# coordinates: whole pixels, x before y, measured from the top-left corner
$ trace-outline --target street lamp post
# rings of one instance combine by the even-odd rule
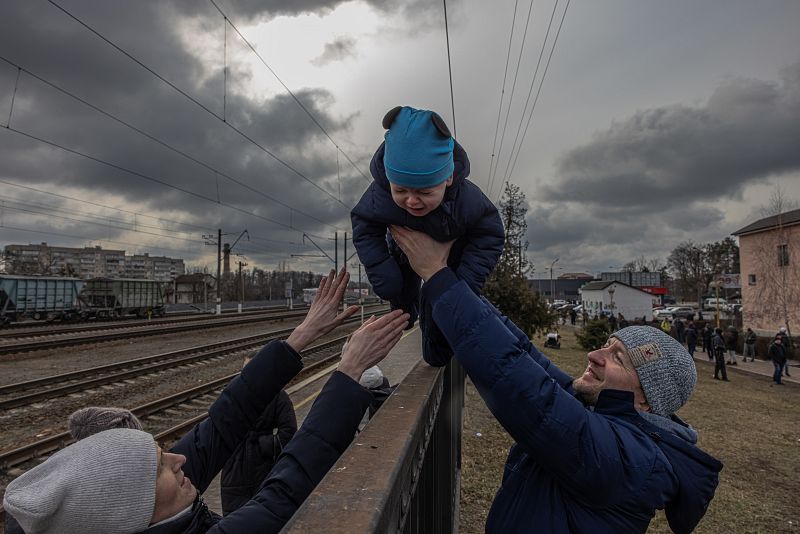
[[[554,266],[556,262],[558,262],[560,258],[557,258],[551,263],[550,268],[550,283],[551,289],[551,302],[555,300],[554,286],[553,271]]]

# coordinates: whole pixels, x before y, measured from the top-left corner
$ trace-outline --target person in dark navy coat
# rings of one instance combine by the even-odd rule
[[[647,326],[632,326],[612,333],[605,346],[588,354],[588,368],[575,380],[550,362],[513,323],[499,313],[486,299],[478,296],[447,267],[448,244],[439,243],[418,232],[392,226],[393,235],[424,282],[422,291],[432,304],[433,317],[490,410],[516,442],[509,454],[501,483],[487,519],[487,533],[600,533],[645,532],[657,509],[664,509],[671,529],[677,533],[689,533],[698,525],[714,495],[722,464],[696,446],[697,433],[674,413],[687,402],[697,381],[693,359],[682,345],[661,330]]]
[[[479,294],[501,255],[504,241],[503,224],[495,206],[476,185],[468,180],[470,165],[466,152],[452,137],[443,120],[434,112],[406,107],[395,107],[384,116],[385,139],[372,158],[370,170],[374,180],[352,211],[353,242],[375,293],[390,303],[393,309],[402,309],[411,315],[409,326],[413,325],[419,314],[421,328],[426,332],[423,356],[428,363],[441,366],[450,359],[451,351],[424,306],[420,308],[420,280],[386,230],[389,225],[401,225],[421,231],[442,242],[455,240],[448,263],[473,291]]]
[[[99,432],[63,449],[8,484],[3,501],[4,510],[14,517],[25,532],[50,534],[76,532],[87,534],[123,534],[145,532],[149,534],[197,533],[236,534],[278,532],[349,445],[373,396],[358,383],[363,372],[384,358],[401,337],[409,316],[398,311],[366,321],[352,336],[338,366],[319,395],[300,429],[287,445],[254,497],[238,510],[222,518],[209,510],[200,497],[277,394],[303,367],[301,352],[312,342],[334,329],[358,309],[354,306],[338,313],[349,277],[343,270],[338,277],[333,274],[324,279],[305,319],[286,340],[268,343],[227,387],[209,409],[209,415],[167,451],[160,448],[149,433],[133,429],[115,429]]]

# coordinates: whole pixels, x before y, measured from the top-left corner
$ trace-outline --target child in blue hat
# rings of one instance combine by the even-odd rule
[[[503,226],[497,209],[475,184],[466,179],[470,170],[469,160],[465,151],[452,137],[444,121],[435,112],[407,107],[396,107],[388,112],[382,122],[386,130],[385,139],[372,158],[370,170],[374,180],[352,211],[353,242],[375,292],[381,298],[390,301],[392,309],[402,309],[411,315],[409,327],[413,325],[419,314],[423,337],[423,356],[430,365],[445,365],[453,352],[433,321],[424,301],[420,307],[420,280],[386,229],[391,225],[398,225],[421,231],[442,242],[455,240],[447,263],[478,295],[501,255],[504,241]]]

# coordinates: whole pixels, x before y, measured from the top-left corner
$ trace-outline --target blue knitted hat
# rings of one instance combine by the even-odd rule
[[[388,180],[394,184],[415,189],[433,187],[445,181],[453,174],[454,168],[453,154],[454,142],[441,118],[433,112],[426,110],[420,110],[409,107],[391,109],[384,119],[384,125],[388,130],[385,135],[385,143],[384,166]]]

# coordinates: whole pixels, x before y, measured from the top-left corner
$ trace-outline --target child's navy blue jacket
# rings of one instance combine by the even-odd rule
[[[412,313],[418,305],[420,281],[387,233],[388,225],[398,225],[421,231],[442,242],[455,240],[448,262],[460,279],[464,280],[476,294],[480,294],[486,280],[494,268],[502,252],[504,240],[503,225],[497,209],[476,185],[466,179],[470,171],[469,159],[463,148],[455,141],[453,184],[447,188],[441,205],[425,216],[417,217],[410,214],[393,201],[383,162],[385,145],[381,144],[371,160],[370,170],[374,180],[352,211],[353,242],[375,292],[379,296]],[[436,345],[442,344],[446,354],[437,355],[426,347],[424,353],[427,362],[434,365],[445,365],[449,359],[449,350],[443,337],[439,336]],[[421,324],[424,331],[428,325],[437,331],[429,313],[422,309]],[[437,339],[435,334],[426,338]]]

